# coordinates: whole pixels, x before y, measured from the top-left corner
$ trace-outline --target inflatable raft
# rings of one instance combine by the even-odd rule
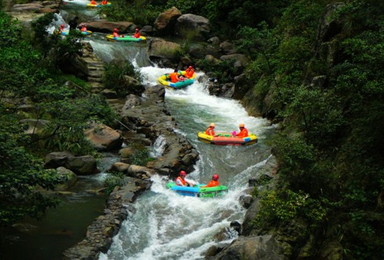
[[[100,8],[109,6],[113,5],[109,2],[108,1],[106,5],[98,4],[97,5],[93,4],[89,3],[91,4],[87,4],[87,7],[90,8]]]
[[[183,81],[179,81],[175,83],[172,83],[170,80],[170,74],[165,74],[159,77],[158,80],[159,83],[167,87],[178,89],[186,87],[194,83],[194,80],[196,76],[195,72],[192,77],[189,79],[187,78]],[[181,77],[181,75],[185,76],[186,74],[186,72],[184,71],[180,71],[178,72]]]
[[[248,145],[255,144],[257,141],[257,137],[255,134],[249,133],[248,137],[241,138],[239,137],[234,137],[233,138],[232,133],[227,132],[223,132],[215,133],[219,136],[213,136],[207,135],[203,132],[199,132],[198,135],[199,140],[209,144],[220,145]]]
[[[198,184],[194,187],[178,186],[173,182],[169,182],[166,186],[167,188],[172,190],[176,192],[178,194],[185,196],[208,198],[218,197],[223,195],[228,192],[228,188],[226,186],[222,185],[221,185],[214,187],[204,188],[200,188],[206,184]]]
[[[89,35],[92,34],[92,31],[88,31],[90,30],[86,31],[81,31],[81,34],[85,35]]]
[[[91,31],[87,30],[89,31],[83,31],[85,32],[81,31],[82,36],[83,35],[91,35],[92,33],[92,31]],[[61,35],[67,36],[69,33],[69,31],[62,31],[61,33],[59,32]]]
[[[141,36],[138,38],[132,37],[134,36],[126,35],[120,35],[120,37],[116,38],[113,37],[113,35],[108,35],[106,36],[107,40],[112,41],[121,41],[136,42],[145,41],[147,37]]]

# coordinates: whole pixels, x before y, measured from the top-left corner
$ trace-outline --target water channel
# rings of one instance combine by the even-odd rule
[[[246,210],[239,204],[239,198],[248,187],[248,180],[257,176],[260,169],[271,156],[267,141],[276,129],[266,120],[249,116],[239,102],[234,100],[211,96],[206,88],[207,82],[196,83],[182,90],[166,90],[166,103],[172,115],[179,124],[175,132],[186,137],[199,153],[200,157],[193,172],[189,173],[188,177],[200,183],[207,183],[214,173],[220,174],[220,184],[228,186],[230,192],[222,198],[204,199],[180,196],[166,189],[167,178],[157,175],[152,178],[153,184],[151,189],[140,196],[135,203],[136,212],[125,220],[119,233],[114,237],[112,246],[106,254],[101,254],[99,260],[152,260],[204,259],[205,250],[214,245],[227,244],[237,237],[237,233],[229,227],[232,221],[242,222]],[[83,40],[90,42],[97,56],[107,63],[115,58],[124,59],[132,63],[140,73],[144,85],[153,86],[157,84],[157,78],[163,74],[172,71],[172,68],[159,68],[147,60],[146,43],[119,43],[106,41],[104,34],[94,33]],[[249,130],[258,136],[258,143],[250,146],[215,146],[200,142],[197,138],[197,133],[204,130],[212,122],[216,122],[216,131],[229,131],[238,130],[238,123],[243,122]],[[58,259],[59,252],[54,246],[60,244],[61,253],[75,243],[81,241],[79,237],[85,234],[84,222],[82,227],[77,229],[80,234],[68,244],[59,239],[45,236],[42,241],[28,242],[20,252],[20,257],[15,256],[11,259]],[[64,17],[75,14],[97,19],[97,12],[92,13],[83,6],[83,2],[73,1],[72,6],[68,4],[60,14]],[[68,218],[72,224],[81,223],[82,214],[79,210],[75,216],[66,217],[60,210],[55,210],[48,215],[45,221],[63,221],[69,225]],[[30,251],[33,246],[37,250],[42,247],[51,249],[52,255],[34,253],[34,257],[26,258],[23,252]],[[161,154],[161,140],[159,139],[153,151],[154,156]],[[69,201],[68,207],[85,208],[82,204]],[[87,218],[95,218],[99,212],[87,214]],[[86,207],[93,207],[92,201]],[[111,162],[117,158],[110,157]],[[197,76],[203,76],[200,71]],[[101,182],[100,177],[94,177]],[[78,11],[81,7],[85,11]],[[76,7],[77,2],[80,7]]]

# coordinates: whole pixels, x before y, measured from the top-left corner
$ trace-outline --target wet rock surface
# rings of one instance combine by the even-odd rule
[[[123,110],[121,114],[122,122],[138,133],[144,134],[145,136],[153,141],[162,136],[166,142],[164,149],[163,154],[152,163],[151,166],[156,172],[165,175],[176,176],[180,170],[192,171],[194,164],[198,158],[198,153],[187,140],[186,138],[175,133],[173,129],[177,129],[177,125],[174,119],[169,113],[164,100],[165,91],[163,86],[158,85],[153,87],[147,87],[141,100],[141,104],[136,106],[132,106],[128,109]]]

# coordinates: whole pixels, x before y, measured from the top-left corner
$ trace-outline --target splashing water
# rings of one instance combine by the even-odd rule
[[[135,203],[136,212],[128,217],[118,235],[114,237],[113,243],[108,253],[100,255],[100,260],[142,260],[204,259],[204,254],[210,247],[229,243],[237,237],[237,233],[229,227],[232,221],[242,222],[246,210],[239,204],[239,198],[248,186],[248,179],[259,176],[259,169],[264,166],[270,156],[270,150],[263,142],[273,130],[268,121],[260,118],[250,117],[240,103],[234,100],[217,97],[209,95],[204,83],[196,82],[189,87],[179,90],[166,89],[166,101],[180,128],[173,130],[187,138],[200,154],[200,159],[195,166],[195,170],[187,176],[200,183],[207,183],[214,172],[220,174],[220,184],[228,186],[229,192],[224,197],[209,199],[181,196],[165,188],[167,178],[154,175],[152,179],[153,183],[151,190],[140,196]],[[215,146],[200,142],[197,138],[197,132],[204,131],[210,122],[215,122],[217,131],[232,131],[237,129],[240,122],[244,123],[250,132],[255,133],[259,138],[259,143],[248,146]],[[173,72],[169,69],[151,67],[139,67],[144,84],[151,86],[157,85],[157,78],[166,73]]]

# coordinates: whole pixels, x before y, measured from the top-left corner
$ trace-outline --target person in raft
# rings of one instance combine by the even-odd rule
[[[139,30],[137,27],[135,30],[134,37],[136,38],[140,38],[141,35]]]
[[[98,5],[96,1],[95,0],[91,0],[90,4],[94,5]]]
[[[205,134],[211,136],[216,136],[214,131],[215,125],[215,123],[211,123],[207,129],[206,128]]]
[[[60,33],[62,33],[65,27],[64,23],[63,25],[62,23],[59,30]]]
[[[240,132],[238,133],[237,134],[235,130],[233,133],[232,133],[235,138],[235,136],[238,137],[243,138],[248,136],[248,131],[245,127],[244,123],[240,123],[239,126]]]
[[[181,186],[188,186],[193,187],[194,185],[195,184],[191,181],[187,181],[185,178],[186,176],[186,172],[184,171],[180,171],[179,176],[179,178],[178,176],[175,182],[176,185]]]
[[[175,69],[173,73],[170,74],[170,79],[172,83],[175,83],[179,81],[179,74],[177,69]]]
[[[86,24],[84,23],[82,23],[81,26],[81,32],[87,32]]]
[[[101,4],[103,5],[107,5],[108,4],[107,0],[102,0]]]
[[[116,27],[113,32],[113,38],[115,39],[119,37],[118,30]]]
[[[219,176],[218,174],[214,174],[212,177],[212,179],[207,185],[203,186],[200,187],[202,188],[215,187],[220,185],[218,179],[219,181]]]
[[[189,66],[186,70],[186,77],[190,79],[191,78],[192,78],[195,72],[194,68],[191,66]]]

